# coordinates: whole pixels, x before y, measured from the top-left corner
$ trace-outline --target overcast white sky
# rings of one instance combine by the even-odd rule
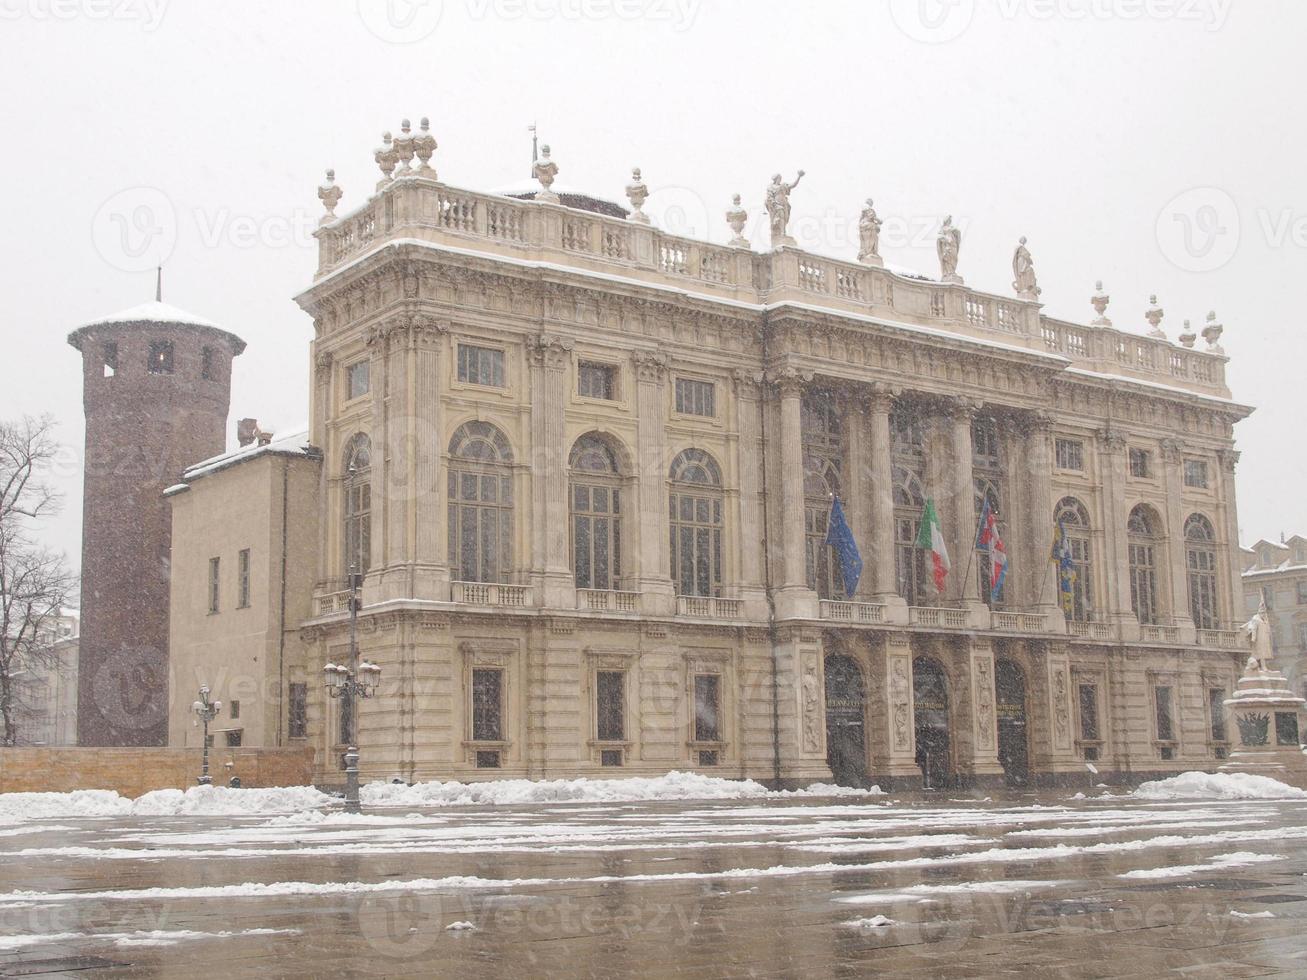
[[[444,181],[487,189],[527,177],[533,119],[562,169],[559,180],[619,199],[633,163],[656,192],[648,211],[724,242],[722,213],[737,190],[755,217],[770,174],[808,171],[792,200],[801,245],[851,259],[859,205],[870,194],[887,223],[881,249],[889,261],[937,274],[932,227],[947,212],[965,230],[959,270],[973,286],[1008,293],[1016,237],[1028,235],[1049,313],[1087,323],[1094,279],[1105,280],[1116,325],[1142,332],[1149,293],[1158,294],[1170,337],[1214,307],[1224,325],[1232,392],[1259,410],[1237,428],[1242,540],[1307,531],[1302,315],[1307,246],[1302,38],[1307,35],[1307,4],[1294,0],[886,0],[793,3],[735,0],[340,0],[216,3],[176,0],[0,0],[0,81],[6,152],[0,156],[0,279],[6,304],[0,323],[0,417],[52,412],[72,453],[61,479],[68,503],[49,536],[79,562],[82,429],[79,362],[64,336],[79,323],[153,297],[153,252],[164,253],[166,301],[218,321],[250,343],[236,363],[232,411],[280,428],[306,419],[309,321],[290,298],[309,284],[317,250],[308,234],[321,211],[314,192],[326,166],[335,166],[346,212],[364,200],[378,175],[370,153],[401,117],[429,115],[440,146],[434,161]],[[173,215],[138,258],[122,248],[112,216],[142,199]]]

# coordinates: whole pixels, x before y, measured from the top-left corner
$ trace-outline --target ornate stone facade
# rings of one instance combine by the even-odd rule
[[[417,779],[659,772],[686,768],[795,784],[810,780],[985,782],[1082,778],[1088,761],[1109,778],[1214,766],[1226,745],[1213,691],[1228,695],[1236,677],[1238,568],[1233,480],[1225,466],[1234,422],[1248,414],[1224,388],[1224,356],[1112,329],[1096,295],[1097,326],[1053,320],[1040,313],[1031,276],[1016,272],[1023,299],[964,287],[950,237],[943,283],[904,278],[872,262],[842,262],[786,246],[767,253],[693,240],[642,223],[549,203],[483,195],[398,171],[368,203],[319,229],[320,272],[298,301],[314,318],[311,440],[323,452],[316,576],[312,615],[303,625],[304,659],[287,670],[312,688],[307,723],[323,781],[333,781],[343,745],[339,714],[317,681],[323,663],[347,657],[345,574],[352,559],[364,565],[361,654],[383,668],[381,695],[362,704],[358,733],[366,777]],[[924,497],[934,498],[955,563],[944,595],[930,592],[911,544]],[[846,595],[823,537],[832,493],[839,493],[866,565],[855,595]],[[998,512],[1012,568],[996,600],[984,555],[969,553],[981,499]],[[1078,587],[1064,604],[1048,558],[1059,518],[1073,541]],[[346,462],[364,443],[370,462],[362,478]]]

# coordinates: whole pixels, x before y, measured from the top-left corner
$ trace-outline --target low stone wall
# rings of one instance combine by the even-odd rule
[[[126,797],[136,797],[150,791],[168,788],[184,789],[196,784],[202,765],[201,748],[135,747],[125,748],[59,747],[55,748],[0,748],[0,793],[21,792],[63,792],[88,789],[114,790]],[[210,771],[215,785],[226,785],[232,776],[238,776],[244,788],[310,785],[314,756],[312,748],[263,749],[257,748],[217,748],[210,750]]]

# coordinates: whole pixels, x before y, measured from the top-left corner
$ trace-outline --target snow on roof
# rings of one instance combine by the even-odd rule
[[[183,475],[183,482],[167,489],[165,495],[180,492],[187,487],[188,481],[192,481],[227,467],[260,456],[269,454],[314,456],[317,452],[310,442],[307,425],[290,429],[285,435],[278,435],[266,444],[252,443],[202,461],[186,469]]]
[[[177,323],[220,329],[217,323],[159,301],[150,301],[89,322],[85,326],[138,322]]]
[[[1276,566],[1268,568],[1257,568],[1245,570],[1242,574],[1243,577],[1249,577],[1264,576],[1278,573],[1291,572],[1307,571],[1307,564],[1292,564],[1288,560]]]

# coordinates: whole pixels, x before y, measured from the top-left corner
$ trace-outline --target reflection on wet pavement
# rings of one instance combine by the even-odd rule
[[[859,976],[882,970],[910,976],[997,976],[1037,972],[1066,977],[1307,975],[1307,820],[1307,802],[1145,802],[1117,796],[1085,800],[1030,795],[978,801],[929,798],[557,805],[373,811],[357,817],[317,811],[283,816],[69,819],[4,827],[0,842],[0,976],[77,970],[76,976],[253,975],[257,973],[497,976]]]

